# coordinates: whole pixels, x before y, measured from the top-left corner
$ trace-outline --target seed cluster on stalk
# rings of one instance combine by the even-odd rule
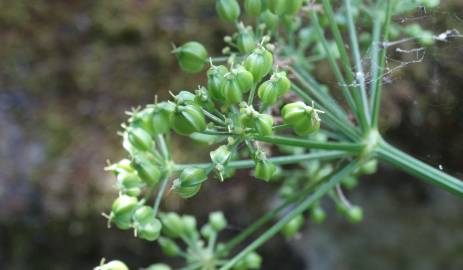
[[[357,89],[361,77],[353,77],[350,85],[340,83],[347,104],[353,113],[353,120],[325,86],[314,79],[310,73],[316,69],[316,61],[328,59],[332,66],[338,61],[346,61],[342,44],[327,40],[318,28],[332,26],[329,12],[318,15],[312,1],[298,0],[243,0],[244,13],[238,0],[216,0],[216,11],[222,21],[236,24],[236,33],[224,38],[225,46],[220,57],[210,57],[205,47],[197,41],[190,41],[172,50],[181,69],[188,73],[204,72],[208,82],[194,89],[171,92],[172,98],[167,101],[155,102],[128,112],[129,117],[120,134],[127,157],[105,168],[115,176],[118,193],[109,212],[103,215],[120,230],[132,230],[134,236],[147,241],[156,241],[167,257],[183,257],[187,263],[185,269],[215,270],[227,265],[230,251],[244,239],[240,235],[226,244],[219,241],[219,233],[227,229],[228,223],[222,212],[210,212],[207,222],[199,229],[195,216],[160,211],[161,198],[170,191],[183,199],[189,199],[199,194],[204,184],[214,179],[224,181],[231,178],[237,169],[252,169],[251,175],[260,180],[280,184],[277,200],[285,202],[290,209],[339,173],[342,162],[358,159],[358,163],[323,194],[334,202],[337,211],[353,224],[363,220],[363,209],[350,203],[342,191],[357,187],[359,176],[376,173],[378,162],[365,141],[369,134],[365,134],[356,104],[361,97],[349,96],[351,87]],[[204,163],[178,164],[172,159],[171,140],[174,134],[215,146]],[[288,218],[278,231],[285,237],[290,238],[298,234],[308,219],[314,224],[323,223],[327,216],[319,196],[306,208]],[[232,262],[235,270],[260,269],[262,258],[255,252],[248,252]],[[434,37],[417,26],[411,25],[397,31],[416,37],[421,44],[431,44]],[[355,6],[347,11],[343,5],[336,15],[336,25],[347,27],[352,16],[358,16],[361,7]],[[123,262],[116,260],[98,265],[95,270],[129,270]],[[148,266],[148,270],[170,270],[170,266],[159,263]],[[360,44],[371,44],[373,37],[367,33],[359,38]],[[309,11],[315,24],[304,25],[305,17],[299,14]],[[243,15],[248,17],[256,23],[251,26],[240,20]],[[379,137],[371,136],[373,145],[378,143]],[[434,6],[433,1],[420,1],[429,6]],[[335,75],[344,76],[335,66]],[[276,211],[273,218],[280,218]]]

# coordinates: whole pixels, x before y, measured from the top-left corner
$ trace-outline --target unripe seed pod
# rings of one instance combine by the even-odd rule
[[[160,180],[161,176],[161,172],[159,167],[155,164],[153,160],[146,155],[136,155],[134,158],[134,165],[133,165],[137,172],[139,177],[141,178],[144,183],[151,187],[157,184]]]
[[[158,264],[154,264],[148,267],[146,270],[171,270],[173,269],[169,266],[165,264],[160,263]]]
[[[292,1],[290,0],[268,0],[268,9],[277,15],[282,15],[286,13],[287,4],[286,2]]]
[[[276,166],[271,162],[267,160],[261,160],[256,163],[255,172],[255,177],[262,180],[266,181],[270,181],[275,174],[276,172]]]
[[[252,30],[243,26],[241,26],[237,38],[237,46],[241,53],[245,53],[246,54],[252,51],[257,45],[257,43],[254,34]]]
[[[355,176],[351,175],[349,176],[348,176],[342,180],[342,185],[348,189],[352,189],[356,187],[358,184],[358,180]]]
[[[286,72],[276,72],[278,73],[274,73],[271,78],[271,81],[275,83],[277,89],[278,89],[280,97],[281,96],[282,96],[288,92],[291,86],[291,82],[288,78],[286,74]]]
[[[245,0],[244,7],[245,11],[250,15],[255,16],[259,16],[262,10],[262,0]]]
[[[200,233],[205,239],[209,239],[215,234],[217,234],[215,230],[212,228],[210,224],[205,224],[201,229]]]
[[[196,218],[193,216],[187,215],[183,215],[181,218],[183,226],[183,233],[188,236],[192,236],[196,234],[197,234],[196,223]]]
[[[115,223],[118,228],[123,229],[129,229],[131,225],[131,220],[133,211],[137,208],[138,199],[127,195],[121,195],[113,202],[112,206],[112,210],[110,215],[111,221]]]
[[[205,117],[200,107],[196,105],[185,105],[183,106],[177,106],[176,112],[174,113],[172,126],[175,131],[179,134],[184,135],[188,135],[194,132],[200,132],[206,129],[207,125],[206,122]]]
[[[261,14],[260,19],[267,28],[271,31],[275,31],[278,25],[279,19],[278,15],[277,15],[273,13],[269,10],[266,10]]]
[[[349,222],[354,223],[358,223],[362,221],[363,219],[363,209],[357,206],[353,206],[349,208],[345,214],[346,214],[346,218],[347,218]]]
[[[137,237],[149,241],[154,241],[160,237],[162,226],[161,222],[157,219],[153,218],[151,221],[145,224],[142,224],[136,228],[137,232]]]
[[[179,105],[196,105],[196,98],[195,94],[189,91],[183,90],[176,94],[174,98],[176,103]]]
[[[180,251],[180,249],[176,243],[172,240],[168,238],[160,237],[162,238],[159,238],[158,242],[160,246],[162,251],[165,255],[170,257],[174,257],[178,255]]]
[[[285,123],[291,125],[297,135],[302,136],[313,133],[319,130],[320,126],[320,120],[318,116],[317,111],[313,108],[304,104],[303,102],[296,102],[285,105],[282,110],[281,113]]]
[[[174,181],[173,189],[177,193],[183,198],[188,198],[192,197],[198,193],[201,187],[202,182],[207,181],[207,170],[200,168],[187,168],[181,173],[178,179]]]
[[[304,222],[304,218],[302,215],[298,215],[287,223],[282,229],[281,231],[283,235],[289,238],[293,236],[299,231],[302,226]]]
[[[273,126],[273,118],[271,115],[265,114],[259,114],[256,119],[255,126],[256,129],[259,134],[259,135],[266,136],[271,135],[273,132],[272,128]]]
[[[137,174],[138,173],[134,172],[124,171],[126,172],[121,172],[117,174],[117,185],[121,192],[130,196],[132,196],[136,197],[141,193],[141,189],[139,188],[143,186],[143,183],[141,179]]]
[[[227,225],[227,221],[223,213],[221,212],[214,212],[209,214],[209,223],[212,229],[213,229],[218,232],[219,231],[223,230]]]
[[[94,270],[129,270],[129,269],[126,264],[118,260],[114,260],[107,263],[94,268]]]
[[[227,76],[222,84],[221,89],[222,96],[223,96],[227,104],[235,104],[240,103],[243,99],[243,94],[240,86],[234,75],[229,74],[232,76]]]
[[[378,164],[378,160],[377,162],[376,158],[365,163],[360,167],[359,172],[361,174],[369,175],[373,174],[377,172]]]
[[[206,169],[200,168],[195,168],[191,167],[183,170],[179,177],[182,186],[186,187],[190,186],[194,186],[203,183],[208,178],[207,171]]]
[[[170,125],[172,113],[172,105],[166,102],[162,102],[148,107],[133,116],[133,119],[131,119],[131,125],[135,126],[140,127],[149,133],[153,135],[162,134],[166,133],[170,129]]]
[[[174,52],[175,53],[180,66],[184,71],[191,73],[196,73],[200,72],[203,68],[207,59],[208,55],[207,51],[204,46],[200,43],[195,41],[191,41],[186,43],[180,47],[175,49]]]
[[[179,179],[175,179],[173,183],[173,189],[181,198],[186,199],[190,198],[194,196],[200,191],[201,185],[201,184],[196,185],[192,186],[187,186],[185,187],[181,186]]]
[[[231,153],[226,145],[222,145],[215,150],[210,152],[210,155],[212,163],[217,164],[225,164],[229,160],[231,156]]]
[[[238,64],[232,71],[240,87],[241,93],[245,93],[249,91],[253,85],[253,75],[242,66]]]
[[[273,63],[273,55],[267,50],[261,46],[255,49],[245,60],[244,65],[247,70],[253,75],[254,81],[256,83],[260,81],[271,71]]]
[[[262,264],[262,258],[255,252],[250,252],[244,259],[245,264],[247,268],[248,269],[260,269]]]
[[[150,222],[154,219],[154,210],[152,207],[146,206],[142,206],[137,209],[134,212],[132,217],[134,224],[146,224]]]
[[[221,65],[219,66],[213,66],[208,70],[207,74],[208,80],[207,89],[211,97],[216,100],[222,100],[223,96],[221,90],[221,86],[224,80],[225,80],[224,76],[229,72],[227,68],[225,66]]]
[[[258,95],[262,102],[266,105],[271,105],[275,104],[278,99],[280,95],[280,93],[276,85],[273,81],[269,80],[261,84],[258,89]]]
[[[235,22],[238,18],[240,14],[240,7],[237,1],[235,0],[217,0],[216,3],[216,10],[220,18],[225,21],[231,22]]]
[[[127,131],[128,135],[128,139],[134,148],[140,151],[149,151],[153,149],[155,143],[154,142],[151,136],[148,132],[143,129],[138,127],[133,127],[135,128],[129,128]]]
[[[163,224],[162,229],[165,234],[171,238],[176,238],[180,237],[183,233],[183,222],[181,218],[178,214],[171,212],[169,213],[161,214],[160,216],[162,223]]]
[[[326,218],[326,214],[324,210],[319,206],[318,206],[311,208],[310,217],[312,222],[316,224],[319,224],[323,222]]]
[[[293,15],[299,12],[302,6],[303,2],[303,0],[288,0],[290,1],[285,0],[287,4],[286,13],[286,14],[291,15]]]

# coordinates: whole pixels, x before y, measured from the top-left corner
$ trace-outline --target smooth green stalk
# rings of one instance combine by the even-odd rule
[[[372,49],[370,66],[371,74],[370,94],[372,95],[374,94],[375,86],[376,85],[375,81],[378,77],[379,69],[378,62],[380,50],[380,40],[382,21],[380,16],[382,15],[382,11],[380,8],[382,0],[378,0],[377,5],[375,10],[376,18],[373,22],[372,42],[371,45]],[[370,101],[371,102],[370,107],[373,108],[373,102],[374,98],[373,95]]]
[[[290,68],[291,71],[301,83],[304,87],[304,88],[309,94],[315,98],[317,102],[321,104],[338,117],[347,120],[346,113],[336,101],[323,91],[319,85],[317,85],[315,81],[311,78],[307,72],[303,72],[301,67]]]
[[[203,111],[204,115],[217,124],[224,126],[227,124],[223,121],[223,120],[211,113],[204,109],[201,110]]]
[[[169,182],[169,178],[171,174],[172,173],[170,169],[166,172],[166,176],[162,179],[161,184],[161,185],[158,192],[153,206],[154,212],[154,217],[156,217],[158,212],[161,201],[166,191]],[[170,152],[168,148],[167,144],[163,135],[157,135],[156,138],[157,143],[161,151],[161,153],[165,161],[170,161],[171,157],[170,156]]]
[[[156,137],[156,141],[160,149],[161,154],[164,158],[167,162],[168,161],[171,159],[170,154],[170,152],[167,144],[165,140],[164,135],[157,135]]]
[[[324,35],[322,27],[321,27],[315,10],[310,10],[310,17],[323,48],[327,57],[327,59],[334,74],[343,91],[342,92],[345,98],[348,105],[360,123],[362,127],[366,126],[367,122],[364,116],[361,111],[363,108],[358,94],[355,90],[353,97],[334,58],[330,52],[328,43]]]
[[[378,68],[379,71],[384,72],[385,63],[387,47],[383,45],[386,44],[388,40],[389,30],[392,13],[392,5],[391,0],[386,0],[386,10],[385,21],[383,29],[383,39],[381,48],[380,57]],[[374,90],[372,93],[372,111],[371,124],[372,128],[377,128],[378,124],[379,113],[381,104],[382,80],[382,76],[378,75],[377,78],[372,78],[375,80],[374,83],[375,85]]]
[[[385,142],[381,141],[377,150],[377,154],[379,158],[402,170],[427,182],[442,188],[463,198],[463,181],[449,175],[407,154]]]
[[[295,208],[288,213],[285,217],[281,219],[263,234],[235,256],[226,264],[219,269],[221,270],[226,270],[230,269],[238,262],[242,259],[248,254],[256,249],[278,233],[285,225],[298,215],[301,214],[308,209],[311,205],[317,201],[332,189],[357,168],[358,161],[352,161],[347,165],[340,170],[335,174],[326,182],[319,187],[313,194],[308,197],[303,201]]]
[[[248,99],[248,104],[251,105],[253,104],[255,94],[257,87],[256,85],[253,85],[250,92]]]
[[[362,119],[365,118],[366,122],[366,125],[362,127],[365,135],[369,129],[370,118],[369,105],[366,92],[365,75],[363,70],[361,58],[359,45],[357,37],[357,33],[355,29],[355,25],[352,12],[351,0],[345,0],[346,7],[347,23],[350,41],[351,46],[354,60],[356,68],[356,80],[359,84],[361,99],[361,108],[359,108],[359,113]]]
[[[165,193],[166,192],[169,181],[169,177],[165,177],[161,182],[161,185],[157,194],[156,197],[153,207],[154,211],[154,217],[156,217],[160,206],[160,204]]]
[[[308,149],[313,149],[334,150],[350,152],[355,154],[361,152],[366,146],[362,143],[350,143],[328,142],[321,142],[313,140],[294,138],[290,137],[278,136],[262,136],[258,135],[254,137],[256,140],[273,144],[295,146],[304,147]]]
[[[345,43],[343,39],[336,21],[333,10],[330,0],[323,0],[322,2],[324,10],[328,20],[330,27],[332,33],[336,43],[336,45],[340,54],[341,62],[346,73],[349,84],[351,84],[354,80],[354,75],[353,75],[350,61],[349,57],[345,48]]]
[[[321,152],[304,154],[294,155],[290,155],[275,157],[268,158],[268,160],[275,164],[279,165],[299,163],[301,162],[313,160],[331,160],[341,158],[349,155],[347,152],[341,151],[319,151]],[[231,169],[247,169],[255,167],[255,161],[251,159],[247,160],[232,161],[228,162],[226,166]],[[211,163],[198,163],[194,164],[177,164],[173,167],[175,171],[180,171],[190,167],[203,168],[209,168],[211,165]]]

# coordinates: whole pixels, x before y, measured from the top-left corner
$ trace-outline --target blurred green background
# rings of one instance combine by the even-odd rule
[[[169,90],[192,89],[206,80],[204,74],[194,76],[181,73],[170,51],[172,42],[178,44],[193,39],[204,43],[212,55],[217,55],[223,46],[222,38],[231,28],[217,20],[212,0],[97,0],[18,0],[12,1],[0,0],[0,269],[89,269],[98,264],[101,257],[123,259],[135,269],[162,260],[157,246],[134,238],[130,233],[106,228],[106,220],[99,214],[108,209],[115,194],[113,176],[103,171],[107,157],[114,161],[124,157],[117,132],[120,124],[126,119],[124,112],[132,107],[152,102],[155,94],[167,99]],[[378,175],[364,179],[360,187],[349,195],[352,201],[365,207],[365,223],[353,226],[340,219],[327,203],[330,216],[325,225],[319,226],[308,224],[301,236],[290,241],[277,237],[260,250],[264,258],[264,269],[463,269],[463,202],[454,196],[438,190],[389,167],[381,167]],[[387,138],[422,159],[458,177],[463,178],[463,38],[427,48],[424,62],[406,66],[391,75],[385,91],[382,123]],[[194,199],[182,202],[172,193],[166,198],[163,208],[195,214],[203,221],[209,211],[223,209],[232,225],[226,234],[232,235],[261,215],[272,205],[275,188],[257,181],[252,182],[244,171],[225,184],[211,183]],[[463,32],[463,4],[461,0],[446,1],[437,9],[411,17],[394,18],[398,21],[417,22],[438,33],[454,28]],[[176,141],[176,157],[184,161],[202,146]],[[407,59],[408,55],[391,55],[391,57]]]

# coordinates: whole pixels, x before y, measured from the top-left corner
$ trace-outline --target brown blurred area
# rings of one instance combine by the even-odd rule
[[[205,44],[211,55],[217,55],[223,46],[222,38],[231,28],[217,20],[212,0],[183,1],[137,0],[60,1],[56,0],[0,0],[0,269],[92,269],[102,257],[123,259],[135,269],[163,259],[157,246],[134,238],[130,233],[106,228],[106,220],[99,214],[108,209],[116,193],[112,176],[103,170],[108,158],[114,161],[124,157],[117,132],[127,116],[123,113],[132,107],[152,102],[156,94],[161,99],[169,98],[168,90],[193,89],[205,82],[204,74],[192,76],[181,72],[171,54],[171,43],[180,44],[189,40],[198,40]],[[328,206],[330,216],[325,225],[316,226],[309,224],[301,237],[290,241],[277,237],[260,250],[264,258],[264,269],[463,269],[463,202],[454,196],[438,190],[385,165],[376,176],[365,178],[358,189],[349,194],[353,202],[365,207],[365,223],[355,226],[349,225]],[[458,177],[463,178],[463,79],[463,38],[429,47],[423,62],[406,66],[392,74],[384,92],[382,123],[386,138],[422,159]],[[271,206],[275,187],[251,180],[245,172],[240,172],[234,181],[221,184],[212,181],[197,197],[185,202],[170,194],[162,207],[194,214],[204,221],[209,211],[223,209],[233,227],[226,233],[232,235],[261,215]],[[463,33],[463,2],[449,0],[417,21],[437,33],[454,28]],[[195,152],[203,146],[187,143],[181,139],[176,142],[176,155],[180,158],[198,156]],[[391,53],[390,57],[405,60],[408,56]]]

